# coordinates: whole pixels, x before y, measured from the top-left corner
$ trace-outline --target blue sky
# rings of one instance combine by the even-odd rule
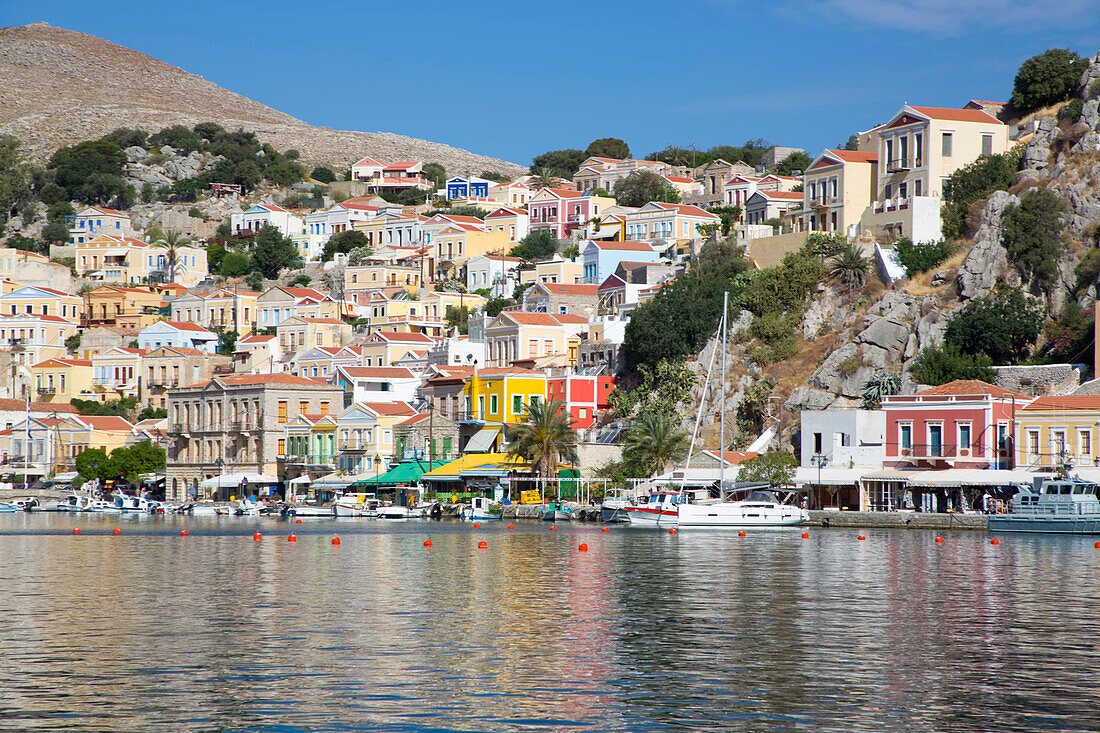
[[[127,2],[0,2],[0,26],[42,21],[105,38],[156,57],[313,124],[346,129],[395,132],[450,144],[523,164],[545,149],[584,147],[593,139],[608,136],[625,138],[636,157],[672,144],[704,148],[756,138],[817,152],[883,120],[903,103],[959,107],[971,98],[1006,100],[1019,62],[1050,47],[1068,47],[1088,56],[1100,47],[1099,0],[715,0],[560,2],[297,2],[195,2],[170,4]]]

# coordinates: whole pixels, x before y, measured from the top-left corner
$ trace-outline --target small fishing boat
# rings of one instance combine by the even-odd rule
[[[175,513],[186,514],[193,516],[229,516],[232,512],[231,508],[226,505],[217,505],[210,499],[182,505],[176,508]]]
[[[402,506],[392,504],[383,506],[378,509],[378,518],[389,520],[403,520],[411,518],[409,508]]]
[[[487,497],[472,497],[469,504],[464,506],[462,510],[462,518],[468,520],[498,520],[502,518],[502,509],[499,504],[496,504]]]
[[[625,509],[634,505],[634,501],[626,491],[621,489],[612,489],[607,492],[601,504],[601,520],[605,523],[630,523],[630,518]]]
[[[165,513],[161,503],[145,498],[122,493],[111,494],[110,500],[93,510],[103,513],[116,514],[152,514]]]
[[[34,497],[23,497],[10,500],[11,501],[7,502],[21,510],[27,512],[35,511],[39,509],[40,503],[38,499]]]
[[[1012,498],[1011,513],[988,516],[988,528],[989,532],[1020,532],[1074,534],[1100,534],[1100,500],[1097,496],[1096,484],[1075,478],[1036,479],[1037,486],[1022,485],[1019,492]]]
[[[678,522],[678,505],[689,502],[689,497],[685,492],[666,490],[652,492],[645,503],[627,506],[622,508],[632,525],[648,526],[675,527]]]
[[[540,518],[544,521],[567,521],[571,519],[572,515],[572,509],[566,507],[564,503],[560,501],[551,501],[544,505],[540,513]]]
[[[348,494],[338,497],[333,504],[333,511],[336,516],[343,517],[377,518],[381,504],[374,494],[360,493],[356,494]]]
[[[73,512],[90,512],[97,511],[106,505],[106,502],[87,495],[79,494],[74,494],[64,498],[58,505],[58,511]]]
[[[304,504],[302,505],[286,505],[280,510],[280,514],[285,517],[304,518],[330,518],[335,516],[334,506],[326,506],[308,505]]]

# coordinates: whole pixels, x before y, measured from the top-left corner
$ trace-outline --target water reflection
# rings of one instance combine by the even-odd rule
[[[472,527],[455,523],[308,522],[298,526],[267,519],[119,519],[13,514],[0,517],[0,646],[0,730],[699,730],[1094,730],[1100,582],[1097,552],[1087,538],[1007,537],[995,548],[984,534],[952,533],[938,546],[929,532],[871,532],[863,543],[846,531],[755,532],[742,539],[731,533],[572,529],[552,533],[538,525]]]

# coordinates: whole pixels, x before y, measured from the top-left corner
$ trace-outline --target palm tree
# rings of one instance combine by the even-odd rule
[[[541,190],[547,188],[553,188],[557,186],[560,177],[551,169],[543,168],[532,171],[533,176],[528,182],[528,186],[535,190]]]
[[[838,280],[841,284],[845,286],[850,294],[862,289],[866,283],[870,267],[870,261],[865,257],[859,245],[853,244],[846,244],[833,256],[830,271],[830,275]]]
[[[174,282],[179,249],[190,244],[190,239],[185,235],[175,230],[163,231],[158,225],[154,227],[150,239],[153,245],[167,250],[168,270],[168,282]]]
[[[515,426],[509,433],[509,455],[529,461],[542,478],[548,478],[555,474],[559,461],[577,462],[576,439],[571,418],[564,409],[564,404],[559,400],[533,402],[528,406],[526,423]]]
[[[651,476],[665,470],[669,464],[680,460],[686,455],[689,444],[688,436],[685,431],[678,428],[668,415],[661,413],[648,413],[642,415],[624,435],[624,454],[637,458],[648,470],[647,475]]]

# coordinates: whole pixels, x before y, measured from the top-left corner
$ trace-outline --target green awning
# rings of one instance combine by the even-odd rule
[[[399,463],[382,475],[354,482],[349,488],[359,488],[368,487],[412,485],[419,481],[424,473],[442,466],[450,461],[444,460],[437,460],[430,463],[426,461],[411,461]]]

